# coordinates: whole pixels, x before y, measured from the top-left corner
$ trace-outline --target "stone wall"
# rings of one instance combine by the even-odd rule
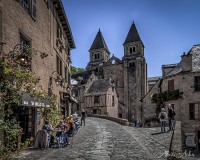
[[[173,133],[170,146],[169,152],[170,156],[168,156],[168,159],[171,160],[179,160],[182,158],[180,158],[182,154],[182,138],[181,134],[182,136],[181,129],[181,123],[180,121],[176,121],[175,128],[173,132]]]
[[[91,117],[101,118],[113,121],[122,125],[124,125],[128,126],[129,124],[128,120],[126,119],[112,117],[101,115],[93,114],[89,114],[86,116]]]
[[[31,68],[35,75],[40,78],[40,84],[45,91],[48,92],[50,81],[50,77],[53,77],[52,84],[51,88],[53,92],[57,97],[58,105],[60,102],[60,92],[65,91],[68,85],[69,85],[68,78],[65,79],[65,74],[65,70],[67,70],[67,75],[70,76],[70,63],[68,55],[69,48],[69,44],[66,40],[66,35],[62,28],[62,33],[61,42],[65,48],[65,49],[60,50],[57,45],[57,27],[59,20],[52,2],[51,8],[48,8],[46,3],[42,0],[37,1],[36,6],[36,19],[33,19],[31,16],[18,0],[8,0],[4,1],[0,1],[0,9],[2,20],[2,41],[7,43],[4,48],[7,53],[13,50],[16,45],[20,43],[20,35],[23,35],[26,39],[30,41],[31,46],[36,54],[32,57]],[[56,65],[56,55],[60,58],[62,62],[62,76],[65,81],[64,86],[57,86],[55,82],[57,66]],[[48,56],[44,58],[41,57],[41,53],[47,54]],[[42,124],[37,127],[40,129]]]

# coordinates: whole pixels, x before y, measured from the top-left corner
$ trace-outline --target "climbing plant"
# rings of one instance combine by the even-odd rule
[[[17,139],[20,134],[21,129],[18,123],[15,119],[13,115],[13,108],[21,105],[21,97],[23,92],[30,93],[32,96],[49,100],[51,107],[46,111],[45,109],[41,110],[42,113],[45,112],[47,113],[43,115],[46,120],[50,115],[54,114],[50,120],[54,121],[58,121],[58,119],[55,119],[56,115],[58,114],[56,106],[56,96],[54,95],[50,96],[44,91],[39,83],[39,79],[28,67],[29,62],[34,55],[35,55],[35,51],[30,49],[23,50],[23,51],[19,50],[13,51],[9,53],[5,53],[4,51],[0,51],[0,135],[4,135],[0,140],[0,159],[12,159],[13,152],[17,153],[18,149],[17,143]],[[27,146],[31,139],[28,139],[25,143],[21,144],[23,150]],[[16,58],[12,56],[17,55]],[[1,139],[5,139],[2,142]]]
[[[154,94],[153,95],[151,99],[152,104],[153,103],[156,103],[157,107],[156,106],[156,110],[157,116],[161,110],[161,108],[165,106],[165,102],[180,99],[178,98],[182,98],[182,96],[183,92],[180,92],[177,88],[177,90],[170,91],[166,91]]]

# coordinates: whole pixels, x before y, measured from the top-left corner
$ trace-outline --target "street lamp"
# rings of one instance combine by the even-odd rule
[[[30,46],[26,45],[18,44],[14,47],[13,51],[9,52],[9,56],[11,60],[17,64],[18,64],[22,67],[28,68],[26,67],[31,67],[31,64],[32,52],[30,48]]]

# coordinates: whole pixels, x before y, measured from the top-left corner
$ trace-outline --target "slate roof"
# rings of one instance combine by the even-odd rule
[[[195,44],[187,54],[192,54],[192,72],[199,72],[200,70],[200,44],[196,45]],[[175,68],[167,75],[166,76],[174,75],[180,73],[182,71],[181,62],[179,62]]]
[[[92,73],[92,70],[87,70],[89,71],[84,71],[82,72],[71,76],[73,80],[74,78],[77,82],[78,80],[78,85],[82,85],[86,83],[87,83],[87,81]]]
[[[90,50],[103,48],[107,49],[108,53],[109,52],[108,48],[102,34],[100,30],[100,28],[96,36],[90,49]]]
[[[192,70],[193,72],[197,72],[200,71],[200,44],[196,45],[192,46],[194,47],[189,51],[189,54],[192,54]]]
[[[163,78],[160,76],[156,77],[150,77],[146,79],[149,81],[156,81],[160,78]]]
[[[170,68],[175,67],[179,64],[177,63],[173,64],[168,64],[162,65],[162,68]]]
[[[97,80],[93,81],[93,82],[90,87],[87,91],[86,94],[105,94],[108,90],[111,85],[110,80],[111,79],[101,79]]]
[[[124,43],[125,44],[138,41],[141,41],[142,43],[143,45],[143,43],[139,35],[135,25],[134,22],[133,23],[129,31]]]

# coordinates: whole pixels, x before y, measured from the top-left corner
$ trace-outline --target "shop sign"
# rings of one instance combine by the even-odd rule
[[[22,106],[27,106],[31,107],[29,106],[36,107],[48,107],[46,108],[50,107],[50,104],[48,100],[40,98],[42,99],[39,100],[33,97],[28,93],[23,93],[22,96]]]

